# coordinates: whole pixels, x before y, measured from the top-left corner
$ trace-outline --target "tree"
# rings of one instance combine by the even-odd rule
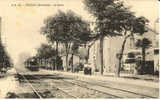
[[[56,56],[56,50],[51,47],[50,45],[46,44],[41,44],[41,46],[37,49],[37,53],[36,57],[40,58],[42,62],[42,60],[43,58],[46,62],[46,59]],[[54,67],[55,67],[55,66],[54,65]]]
[[[82,17],[80,17],[71,11],[68,11],[66,14],[66,16],[69,18],[63,19],[67,24],[68,21],[68,25],[65,26],[69,28],[66,29],[67,32],[66,33],[64,32],[66,34],[63,34],[63,38],[62,42],[65,46],[66,50],[66,69],[68,66],[68,58],[69,50],[72,49],[70,48],[75,49],[76,46],[77,49],[76,45],[86,44],[86,42],[90,40],[90,29],[89,24],[85,21],[80,18]],[[75,46],[75,41],[77,43]]]
[[[73,55],[79,54],[78,53],[79,44],[75,42],[74,42],[72,46],[72,50],[71,63],[71,69],[73,73]]]
[[[101,74],[103,74],[103,45],[104,37],[123,36],[124,38],[121,50],[120,50],[118,58],[119,60],[119,66],[116,67],[116,76],[119,76],[120,72],[121,65],[121,61],[123,56],[123,52],[125,47],[126,39],[132,36],[133,38],[133,33],[138,33],[143,34],[145,31],[145,26],[147,21],[144,17],[140,17],[138,18],[133,15],[135,14],[128,9],[130,8],[125,7],[121,1],[117,0],[84,0],[85,5],[88,10],[96,19],[96,24],[95,31],[99,34],[100,44],[100,48],[99,50],[101,58]]]
[[[118,66],[116,71],[116,75],[118,78],[120,74],[120,70],[122,63],[121,65],[122,60],[125,47],[126,42],[128,38],[132,38],[134,41],[134,35],[138,35],[141,36],[148,31],[146,28],[146,26],[148,22],[148,21],[145,17],[141,17],[129,16],[131,17],[127,17],[126,19],[127,21],[123,24],[125,25],[124,28],[124,34],[122,35],[124,38],[124,40],[123,40],[121,49],[119,53],[119,66]]]
[[[47,59],[48,58],[52,57],[56,55],[56,52],[50,45],[46,44],[41,44],[41,46],[37,49],[37,53],[38,57]]]
[[[70,51],[73,44],[73,42],[78,41],[82,43],[84,42],[82,38],[81,38],[83,33],[83,37],[85,40],[86,35],[90,33],[89,28],[89,26],[87,22],[81,19],[81,17],[80,17],[73,12],[71,11],[65,12],[67,13],[60,11],[58,11],[58,12],[55,16],[51,17],[49,23],[50,23],[52,24],[47,26],[52,26],[47,29],[53,32],[48,32],[49,34],[52,33],[53,35],[54,36],[50,35],[48,35],[47,34],[48,38],[59,41],[65,48],[66,58],[66,66],[64,69],[66,72],[69,64],[68,59],[68,55]],[[55,34],[57,34],[56,37],[55,36],[54,38]]]
[[[12,60],[9,55],[5,47],[0,40],[0,69],[3,68],[11,67]]]
[[[145,65],[146,61],[146,58],[145,60],[146,54],[146,49],[150,48],[152,43],[149,39],[145,38],[141,39],[138,39],[136,43],[136,47],[143,49],[142,50],[142,66],[141,67],[143,72],[141,73],[143,74],[145,69],[146,63]]]
[[[49,43],[54,44],[55,42],[56,46],[56,62],[58,58],[59,53],[58,52],[59,45],[61,38],[60,37],[61,33],[61,29],[58,27],[56,22],[58,21],[60,16],[57,15],[57,14],[54,16],[50,16],[46,19],[44,21],[45,26],[41,28],[41,34],[45,35]],[[58,65],[57,66],[57,62],[55,64],[55,69],[57,69]]]
[[[122,31],[121,24],[118,22],[120,22],[118,14],[119,11],[118,11],[121,6],[124,6],[121,3],[116,5],[114,2],[116,0],[85,0],[84,2],[89,12],[95,16],[96,20],[96,24],[95,31],[96,31],[98,35],[99,33],[100,45],[100,49],[99,49],[101,65],[101,74],[103,74],[103,47],[104,37],[107,36],[115,36],[120,34],[118,33]]]
[[[12,60],[6,51],[6,54],[4,56],[4,66],[7,67],[14,67],[12,66],[13,64]]]

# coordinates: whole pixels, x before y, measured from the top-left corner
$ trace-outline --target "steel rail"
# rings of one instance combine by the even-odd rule
[[[72,95],[60,88],[59,88],[56,86],[52,84],[53,85],[50,84],[52,87],[58,90],[59,90],[69,96],[73,98],[77,98],[77,97]],[[29,75],[37,79],[40,79],[40,77],[35,77],[37,76]],[[44,82],[42,83],[46,83],[48,82]],[[30,82],[30,84],[31,84],[31,83]]]
[[[99,86],[101,87],[108,88],[116,90],[120,90],[121,91],[130,93],[141,96],[152,98],[156,98],[157,97],[150,96],[143,94],[137,93],[130,91],[122,89],[112,87],[108,86],[100,85],[102,84],[97,84],[85,81],[79,80],[74,79],[77,81],[85,82],[86,83]]]
[[[116,98],[122,98],[122,97],[114,95],[110,93],[105,92],[95,89],[84,86],[81,85],[73,82],[69,82],[65,80],[61,80],[64,82],[70,83],[71,84],[76,85],[80,87],[85,88],[91,90],[96,91],[103,94],[115,97]]]
[[[43,98],[36,90],[33,86],[29,81],[28,79],[27,81],[27,78],[23,75],[19,74],[17,75],[21,75],[24,79],[24,81],[25,79],[28,84],[29,84],[33,91],[38,97],[38,98],[43,99]]]

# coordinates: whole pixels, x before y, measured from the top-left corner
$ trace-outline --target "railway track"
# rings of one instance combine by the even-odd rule
[[[38,98],[42,99],[45,98],[47,98],[43,96],[43,94],[42,96],[40,92],[43,91],[37,88],[40,88],[36,86],[37,84],[34,85],[35,84],[31,84],[33,83],[24,75],[18,74],[21,76],[21,80],[23,77],[23,81],[24,79],[32,89],[35,94],[37,97]],[[51,90],[49,90],[54,88],[55,89],[62,92],[62,93],[66,95],[70,98],[78,98],[76,96],[72,95],[60,88],[59,88],[56,86],[52,84],[49,84],[51,86],[49,86],[50,89],[48,89],[48,91],[52,91]],[[31,75],[29,76],[35,79],[40,80],[40,78],[38,77],[33,76],[35,75]],[[41,83],[41,84],[39,82],[38,84],[40,84],[40,87],[41,86],[42,86],[42,83],[45,84],[48,84],[47,82],[42,82]]]
[[[105,95],[108,95],[112,97],[113,98],[122,98],[122,97],[114,95],[110,93],[105,92],[97,89],[90,88],[84,85],[80,84],[78,84],[74,82],[63,80],[61,81],[66,82],[70,84],[79,86],[80,87],[85,88],[89,90],[91,90],[101,93]]]
[[[65,83],[62,79],[60,80],[51,80],[51,83],[55,83],[59,85],[60,85],[62,82],[63,86],[59,86],[51,84],[52,88],[56,88],[59,90],[60,90],[64,93],[68,95],[72,98],[80,98],[78,96],[74,96],[76,94],[72,92],[72,89],[70,88],[69,87],[66,83],[66,81]],[[87,91],[95,91],[106,95],[107,97],[112,98],[120,98],[120,97],[107,93],[100,91],[92,89],[86,88],[87,89],[89,90]],[[31,76],[38,79],[40,79],[40,77]],[[79,88],[83,88],[85,87],[79,86]],[[74,95],[70,95],[73,93]],[[48,83],[47,81],[46,83]],[[73,86],[69,86],[71,87]],[[43,82],[44,82],[44,81],[43,80]],[[72,83],[72,85],[73,85],[73,84]],[[57,87],[55,87],[55,86],[56,86]],[[64,92],[64,90],[65,90],[65,91]]]
[[[97,84],[85,81],[79,80],[75,80],[83,83],[86,83],[92,85],[97,85],[104,88],[108,88],[116,90],[125,92],[130,93],[136,95],[137,95],[148,98],[157,98],[153,96],[149,96],[147,95],[134,92],[123,89],[115,88],[110,86],[106,86],[101,84]]]
[[[103,85],[99,83],[95,83],[76,79],[72,77],[71,79],[64,79],[62,78],[58,80],[54,79],[47,79],[50,81],[46,82],[45,81],[41,82],[43,81],[40,82],[45,84],[49,82],[54,83],[49,85],[51,86],[49,87],[56,89],[60,91],[66,95],[68,95],[68,97],[73,98],[78,98],[78,96],[74,95],[73,91],[69,90],[71,88],[67,88],[68,84],[71,84],[71,87],[75,85],[79,87],[80,88],[87,89],[87,91],[95,91],[95,93],[97,93],[105,95],[110,98],[157,98],[157,97],[145,95],[146,94],[142,94],[127,90],[113,87],[107,85]],[[40,95],[39,98],[43,98],[43,95],[42,97],[38,91],[40,90],[36,90],[34,85],[24,76],[23,76],[25,80],[27,80],[30,85],[32,86],[33,90],[37,96]],[[33,75],[30,76],[33,77],[38,80],[42,79],[40,78],[42,77],[37,77]],[[58,74],[55,74],[57,76],[62,77],[64,77]],[[62,84],[62,86],[59,85]],[[51,90],[52,89],[48,90],[51,91]]]
[[[71,90],[73,89],[71,89],[73,85],[76,85],[74,84],[73,84],[70,86],[69,87],[67,83],[69,82],[64,82],[64,80],[62,79],[60,80],[50,80],[51,83],[56,83],[54,84],[50,84],[51,89],[52,88],[57,88],[55,89],[59,90],[70,97],[71,98],[80,98],[81,96],[76,95],[74,91]],[[93,92],[93,91],[97,94],[103,94],[103,97],[105,94],[105,97],[112,98],[120,98],[120,97],[113,95],[109,93],[104,92],[97,90],[85,87],[79,86],[81,85],[77,86],[82,89],[80,90],[84,90],[84,87],[86,90],[86,92],[90,92],[88,91]],[[34,87],[34,91],[35,90],[37,94],[41,96],[40,98],[42,98],[44,97],[40,95],[39,92],[41,90],[37,90],[36,86],[33,85],[27,78],[28,77],[23,76],[25,80],[26,79],[32,86],[33,89]],[[40,80],[40,77],[37,77],[32,75],[29,77],[33,77],[35,79]],[[43,83],[49,83],[44,81],[43,81]],[[62,86],[59,85],[62,84]],[[96,94],[91,94],[94,95]],[[71,84],[70,82],[69,84]],[[57,86],[58,85],[60,86]]]
[[[17,75],[20,81],[22,79],[27,82],[27,83],[31,88],[33,92],[37,97],[37,98],[42,99],[44,98],[39,94],[39,93],[34,87],[31,83],[25,76],[18,73],[17,74]]]
[[[117,98],[157,98],[159,97],[147,95],[140,93],[135,92],[128,90],[119,88],[113,87],[106,85],[102,85],[102,82],[101,84],[99,83],[100,84],[97,83],[89,82],[81,80],[78,80],[74,78],[73,80],[64,80],[62,81],[66,82],[80,86],[86,88],[101,92],[105,94],[105,93],[108,94],[115,96]],[[103,89],[101,90],[100,90],[98,89]],[[103,90],[104,90],[105,91],[101,91]],[[113,94],[110,94],[111,93]],[[125,94],[127,95],[124,95]]]
[[[77,84],[65,81],[62,79],[62,80],[57,80],[53,82],[56,82],[57,84],[65,83],[67,87],[67,84],[71,84],[72,87],[74,87],[74,84],[77,87],[78,86],[79,91],[77,90],[77,91],[75,91],[75,92],[77,92],[77,93],[74,93],[74,90],[72,91],[72,89],[71,88],[67,88],[66,87],[62,89],[70,89],[68,92],[70,92],[71,91],[71,93],[75,94],[75,95],[77,95],[77,97],[79,97],[79,98],[84,98],[83,96],[81,96],[81,93],[77,94],[78,92],[82,90],[83,93],[82,95],[84,94],[89,96],[85,96],[85,98],[89,98],[92,97],[91,95],[97,95],[97,96],[103,95],[100,98],[106,97],[106,98],[121,98],[122,97],[116,96],[116,95],[113,95],[109,93],[103,92],[103,91],[100,91],[95,89],[91,89],[92,88],[85,87]],[[88,92],[90,92],[89,94]],[[97,98],[96,96],[95,98]],[[88,93],[88,94],[87,93]]]
[[[110,86],[106,86],[95,84],[93,82],[93,84],[89,82],[78,80],[70,80],[72,81],[68,80],[64,80],[62,81],[67,82],[71,84],[80,86],[88,89],[100,92],[104,94],[106,94],[114,96],[116,98],[157,98],[155,97],[146,95],[140,94],[133,92],[121,89],[109,87]]]
[[[65,83],[69,83],[70,84],[79,86],[80,88],[84,88],[89,90],[98,92],[107,96],[110,98],[122,98],[122,97],[114,95],[113,94],[102,91],[95,89],[91,88],[78,84],[71,82],[69,82],[63,79],[62,79],[58,81],[63,81],[58,83],[63,83],[61,82]],[[52,81],[53,83],[57,81],[54,81],[56,80]],[[56,74],[58,76],[61,74]]]

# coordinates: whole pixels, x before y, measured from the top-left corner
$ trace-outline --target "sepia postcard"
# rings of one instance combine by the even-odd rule
[[[0,99],[138,99],[159,99],[159,24],[158,7],[160,2],[157,0],[0,0]]]

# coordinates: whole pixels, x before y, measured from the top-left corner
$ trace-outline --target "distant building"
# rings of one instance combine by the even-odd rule
[[[123,39],[122,37],[117,37],[107,38],[107,36],[104,40],[104,44],[102,45],[104,45],[103,50],[104,48],[103,52],[104,56],[103,55],[104,59],[103,57],[104,63],[104,71],[107,72],[113,72],[115,71],[115,67],[116,55],[120,50],[122,45]],[[99,46],[99,41],[100,40],[96,41],[94,45],[91,47],[90,52],[89,62],[92,62],[92,66],[96,67],[95,68],[100,70],[100,65],[101,65],[100,61]],[[126,44],[126,48],[129,48],[131,43],[130,44],[130,40],[128,39]],[[126,49],[125,50],[126,52]]]
[[[121,49],[122,43],[124,39],[125,38],[120,37],[116,36],[118,37],[105,37],[104,42],[103,52],[104,56],[103,55],[104,65],[104,72],[115,72],[115,67],[116,55]],[[149,48],[146,52],[146,60],[152,60],[154,61],[154,65],[151,67],[154,67],[154,70],[157,70],[158,68],[157,64],[159,60],[158,59],[158,55],[160,54],[154,54],[155,49],[159,48],[158,47],[158,34],[154,31],[152,29],[148,29],[150,30],[141,37],[137,36],[135,36],[135,39],[145,37],[151,40],[152,42],[152,47]],[[100,62],[99,45],[99,40],[97,40],[93,46],[92,46],[90,50],[89,61],[92,65],[91,65],[93,69],[99,69],[100,71]],[[124,53],[123,62],[126,56],[124,55],[127,55],[128,51],[134,51],[138,48],[135,47],[133,39],[129,38],[128,38],[126,42]],[[140,52],[139,55],[141,54],[141,50],[140,47],[138,51]]]

